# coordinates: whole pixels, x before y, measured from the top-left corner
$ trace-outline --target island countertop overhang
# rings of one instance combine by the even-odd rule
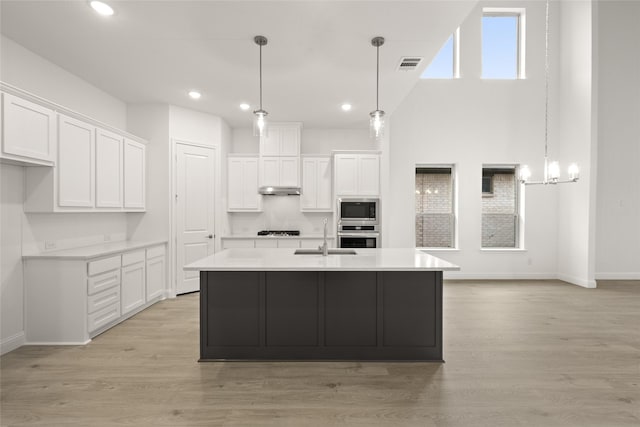
[[[234,249],[224,250],[185,266],[183,270],[190,271],[456,271],[461,269],[456,265],[413,248],[396,248],[356,249],[357,255],[294,255],[294,249],[287,248],[273,249]]]

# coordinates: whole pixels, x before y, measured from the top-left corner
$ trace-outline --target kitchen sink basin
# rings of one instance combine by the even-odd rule
[[[357,255],[356,251],[352,249],[329,249],[328,252],[329,255]],[[294,253],[296,255],[322,255],[322,250],[316,249],[296,249]]]

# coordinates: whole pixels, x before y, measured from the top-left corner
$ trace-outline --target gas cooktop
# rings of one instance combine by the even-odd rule
[[[300,235],[300,231],[298,230],[264,230],[257,232],[258,236],[298,236]]]

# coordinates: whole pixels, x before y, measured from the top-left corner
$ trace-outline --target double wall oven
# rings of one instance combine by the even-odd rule
[[[378,198],[339,198],[337,203],[338,221],[338,228],[337,233],[338,243],[338,247],[345,248],[380,248],[380,202]]]

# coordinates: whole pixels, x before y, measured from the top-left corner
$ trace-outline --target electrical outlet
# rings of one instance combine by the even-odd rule
[[[107,233],[108,234],[104,234],[104,241],[106,242],[111,241],[111,235]]]
[[[55,249],[56,247],[56,242],[54,241],[45,241],[44,244],[45,250]]]

